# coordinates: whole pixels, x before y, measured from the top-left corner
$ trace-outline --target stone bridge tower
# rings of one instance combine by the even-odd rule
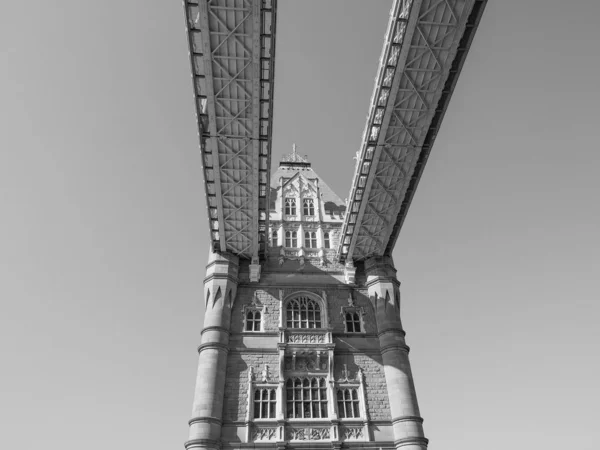
[[[307,159],[294,152],[285,157],[271,178],[269,246],[266,259],[262,264],[225,253],[211,253],[204,286],[205,321],[201,336],[196,390],[187,449],[325,449],[332,448],[425,450],[428,442],[424,436],[400,316],[400,292],[393,263],[390,257],[370,258],[354,267],[341,265],[336,255],[345,213],[345,204],[313,170]]]

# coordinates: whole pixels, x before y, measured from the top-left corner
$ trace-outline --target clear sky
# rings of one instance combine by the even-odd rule
[[[0,6],[0,362],[0,447],[58,450],[142,449],[147,450],[183,449],[192,402],[202,313],[201,298],[208,234],[182,2],[113,0],[90,2],[61,0],[41,2],[3,2]],[[598,449],[599,363],[600,206],[599,87],[600,1],[508,0],[489,2],[394,253],[402,288],[403,316],[426,434],[433,448],[448,450],[563,449]],[[391,1],[281,1],[279,5],[273,162],[296,142],[300,153],[308,154],[314,168],[342,198],[347,197]]]

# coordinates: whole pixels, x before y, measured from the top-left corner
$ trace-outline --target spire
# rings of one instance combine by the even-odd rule
[[[282,157],[280,165],[289,165],[289,166],[298,164],[304,166],[311,166],[306,155],[303,157],[297,153],[297,147],[296,143],[293,143],[292,152]]]

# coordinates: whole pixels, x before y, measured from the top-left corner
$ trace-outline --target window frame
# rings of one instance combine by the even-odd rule
[[[323,375],[292,375],[287,377],[285,384],[285,418],[289,420],[296,420],[301,421],[330,419],[329,414],[329,409],[328,386],[327,377]],[[307,405],[310,416],[305,416]],[[300,417],[297,416],[297,410],[300,410]],[[315,399],[313,398],[315,390],[317,394]],[[308,393],[308,399],[304,398],[306,393]],[[299,390],[299,398],[295,397]],[[315,417],[315,411],[319,413]],[[290,399],[290,390],[292,394]],[[307,386],[304,382],[308,382]],[[313,385],[316,381],[316,386]],[[292,413],[290,416],[290,409]],[[290,388],[290,382],[292,383]]]
[[[358,420],[363,419],[363,412],[361,406],[361,388],[359,384],[347,385],[349,384],[337,385],[335,391],[337,413],[339,420]],[[347,404],[351,404],[350,409],[352,413],[352,417],[347,415]],[[345,394],[349,392],[350,394],[350,398],[346,400]],[[339,394],[342,393],[342,399],[339,399]],[[339,408],[341,403],[343,408]]]
[[[324,233],[323,231],[323,248],[328,249],[332,248],[331,247],[331,235],[329,231],[325,231]]]
[[[254,421],[272,421],[277,419],[278,403],[277,386],[273,384],[262,384],[258,383],[252,385],[252,394],[251,401],[252,405],[251,420]],[[267,413],[268,417],[256,417],[257,413],[261,416],[263,411],[263,405],[267,405]],[[264,391],[268,391],[267,398],[265,401],[263,398]],[[256,393],[260,393],[258,401],[256,398]],[[271,418],[271,413],[273,414]]]
[[[315,217],[315,203],[313,198],[303,198],[302,201],[303,212],[303,216]]]
[[[298,246],[297,234],[298,234],[296,230],[286,230],[285,233],[284,242],[284,246],[287,248],[297,248]],[[292,245],[288,245],[288,243],[290,244]]]
[[[294,197],[285,197],[284,200],[284,215],[291,216],[296,216],[297,214],[297,205],[296,198]]]
[[[265,308],[261,308],[252,306],[244,309],[244,332],[255,333],[262,332],[264,331],[263,322],[263,316],[264,318],[263,309]],[[254,329],[249,329],[248,325],[251,321],[253,325],[252,328]],[[251,313],[253,317],[252,319],[247,318]],[[260,315],[259,319],[256,319],[256,314]],[[257,322],[258,324],[258,331],[256,327]]]
[[[299,293],[288,298],[285,303],[285,307],[283,311],[285,314],[285,318],[284,322],[288,330],[316,330],[323,329],[324,320],[326,319],[324,312],[325,308],[321,301],[317,300],[312,296],[307,295],[303,293]],[[310,316],[311,308],[308,307],[313,303],[319,309],[312,309],[312,320]],[[296,308],[289,309],[293,303],[299,303],[296,316]],[[302,302],[306,302],[306,308],[304,311]],[[301,327],[304,322],[307,326]],[[315,326],[309,326],[311,323]],[[295,326],[296,322],[299,326]]]
[[[315,231],[308,230],[304,232],[304,247],[309,248],[317,248],[317,235],[316,231]]]
[[[341,307],[340,313],[344,327],[344,333],[348,334],[361,335],[366,334],[364,321],[365,311],[363,307],[353,306],[349,306],[345,307]],[[360,331],[355,331],[355,327],[353,325],[353,331],[349,331],[347,316],[349,314],[358,315],[358,322],[360,326]],[[356,321],[353,316],[352,323],[356,325]]]

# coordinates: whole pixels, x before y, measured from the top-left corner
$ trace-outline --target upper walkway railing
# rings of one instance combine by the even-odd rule
[[[204,175],[210,234],[213,250],[230,252],[242,257],[257,259],[265,252],[267,241],[272,125],[276,19],[276,0],[185,0],[184,3],[201,151],[203,157]]]
[[[362,260],[372,256],[390,255],[392,251],[431,149],[487,0],[395,0],[391,12],[362,143],[357,155],[357,162],[350,192],[338,253],[341,263]]]

